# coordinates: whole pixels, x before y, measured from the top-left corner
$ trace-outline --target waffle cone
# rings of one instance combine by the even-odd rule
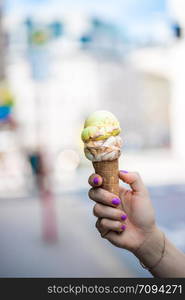
[[[103,179],[103,181],[102,188],[110,192],[119,196],[119,184],[118,169],[119,171],[118,164],[118,159],[114,159],[116,160],[108,161],[93,162],[93,166],[95,170],[96,174],[100,175]]]

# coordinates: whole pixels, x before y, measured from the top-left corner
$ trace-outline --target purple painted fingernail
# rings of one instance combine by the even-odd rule
[[[96,186],[99,182],[99,181],[98,177],[95,177],[93,180],[93,182]]]
[[[122,225],[121,228],[123,230],[127,229],[126,228],[126,225]]]
[[[125,170],[121,170],[121,172],[127,174],[129,172]]]
[[[121,218],[123,221],[127,219],[127,215],[122,215]]]
[[[113,198],[112,200],[112,204],[117,205],[121,203],[120,199],[118,198]]]

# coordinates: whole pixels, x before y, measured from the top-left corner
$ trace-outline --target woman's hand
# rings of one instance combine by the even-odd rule
[[[98,217],[96,224],[96,226],[102,236],[118,247],[124,248],[133,252],[136,256],[150,271],[154,276],[161,277],[185,277],[185,254],[174,246],[165,236],[155,224],[155,219],[154,210],[147,191],[138,173],[120,171],[119,176],[121,180],[130,185],[131,189],[120,187],[119,198],[115,195],[101,188],[102,178],[96,174],[90,175],[89,182],[93,187],[89,192],[89,197],[96,202],[94,209],[94,215]],[[119,208],[123,206],[123,210]]]
[[[120,171],[119,176],[121,180],[129,185],[131,189],[127,189],[123,187],[120,188],[119,198],[115,195],[101,188],[102,178],[96,174],[92,174],[89,179],[89,184],[94,187],[89,192],[89,197],[96,202],[94,209],[94,215],[99,218],[96,223],[96,226],[102,236],[118,247],[124,248],[133,252],[140,248],[145,241],[151,234],[156,232],[157,228],[155,224],[155,219],[154,210],[147,190],[141,178],[138,173]],[[124,209],[117,208],[120,204]]]

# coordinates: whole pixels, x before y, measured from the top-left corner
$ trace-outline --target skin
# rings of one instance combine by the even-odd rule
[[[111,200],[119,197],[101,188],[102,182],[102,178],[96,174],[92,174],[89,179],[89,183],[92,187],[89,192],[89,198],[96,202],[93,211],[94,215],[97,217],[96,228],[100,232],[101,236],[116,246],[130,251],[145,265],[154,276],[159,277],[185,277],[185,254],[178,249],[167,239],[162,231],[158,227],[155,221],[155,213],[147,190],[139,174],[138,173],[130,172],[125,173],[120,171],[119,176],[122,181],[129,185],[128,189],[121,186],[120,187],[119,199],[122,205],[114,205]]]

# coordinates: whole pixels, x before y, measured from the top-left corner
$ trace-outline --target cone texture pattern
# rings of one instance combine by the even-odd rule
[[[93,166],[95,170],[95,173],[99,175],[103,178],[103,181],[102,188],[106,190],[119,196],[119,183],[118,170],[119,172],[118,163],[118,159],[114,159],[116,160],[108,161],[93,162]]]

